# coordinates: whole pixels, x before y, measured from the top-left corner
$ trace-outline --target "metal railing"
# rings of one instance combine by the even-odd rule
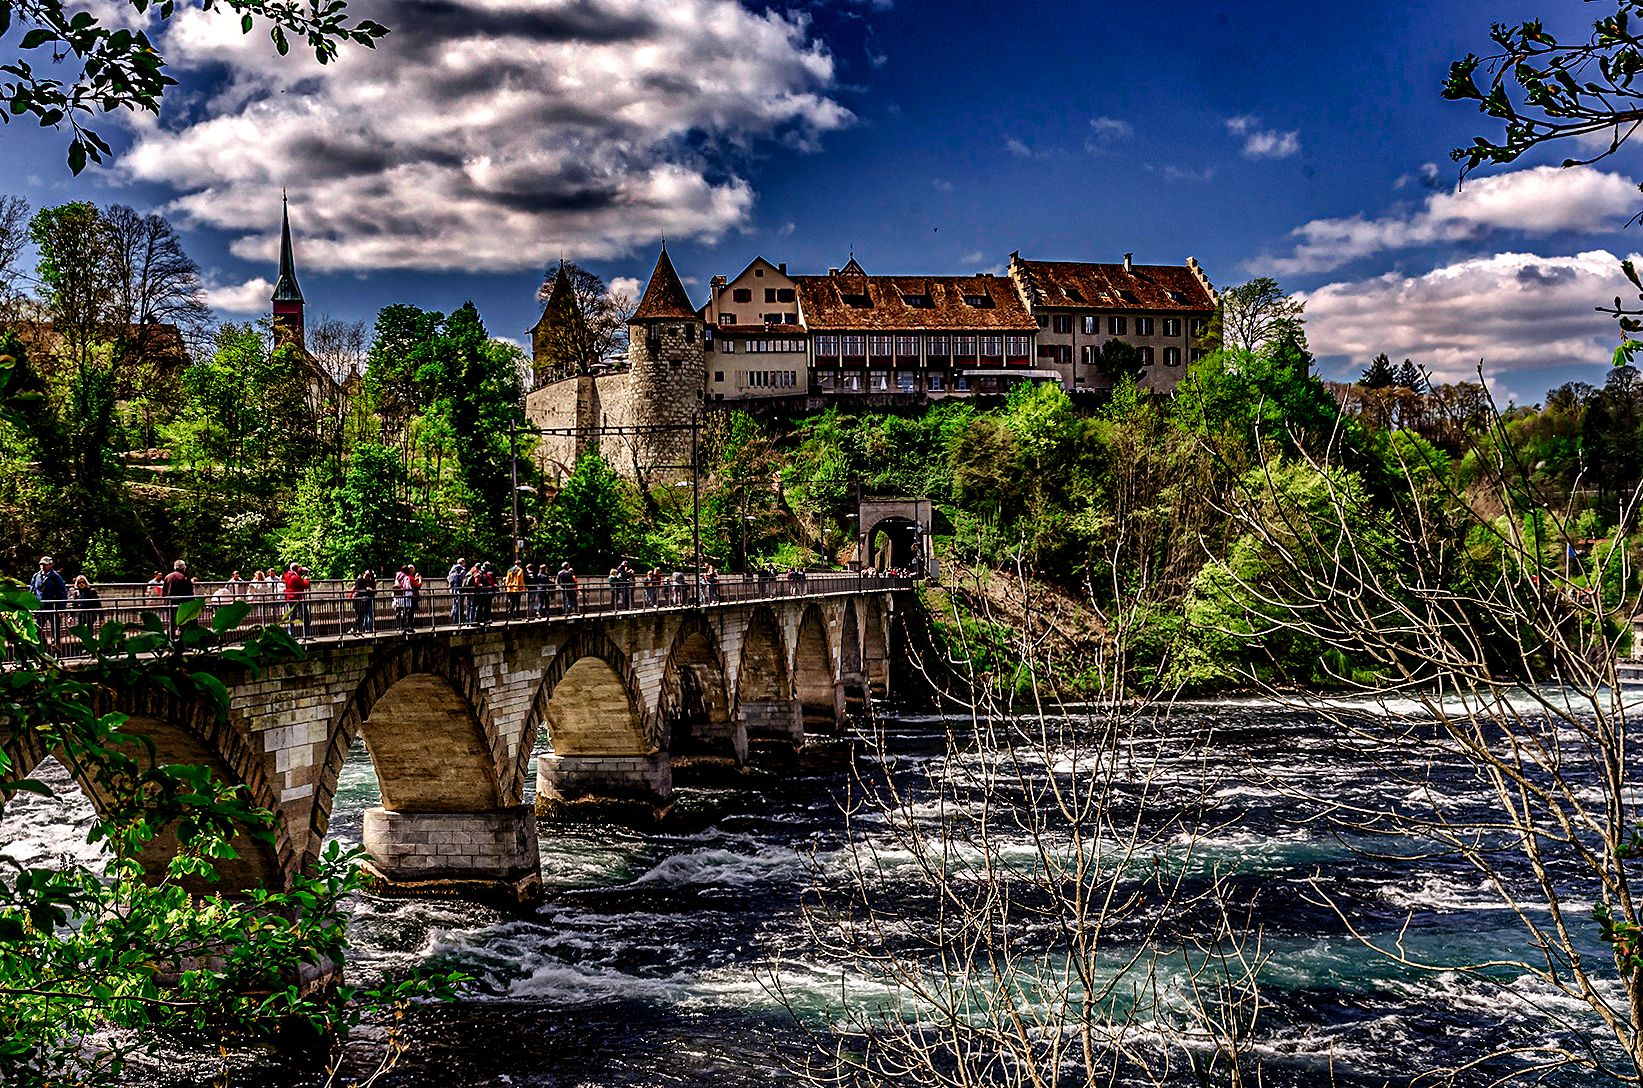
[[[660,585],[647,583],[642,575],[626,583],[603,577],[581,578],[576,586],[536,585],[517,592],[466,587],[454,591],[443,579],[426,583],[413,597],[396,592],[392,579],[379,580],[374,595],[355,595],[352,581],[314,581],[300,598],[288,599],[280,582],[195,582],[195,599],[205,600],[204,611],[193,621],[210,627],[219,608],[240,601],[252,606],[246,617],[223,636],[232,643],[265,626],[282,626],[295,638],[307,642],[407,637],[416,634],[502,626],[583,620],[589,617],[708,608],[750,603],[912,589],[920,579],[905,574],[870,571],[723,575],[715,582],[665,579]],[[186,599],[154,596],[150,585],[124,583],[96,586],[100,599],[95,605],[73,600],[34,611],[42,637],[63,660],[87,654],[72,630],[81,625],[97,630],[110,621],[141,629],[148,614],[174,630],[177,611]]]

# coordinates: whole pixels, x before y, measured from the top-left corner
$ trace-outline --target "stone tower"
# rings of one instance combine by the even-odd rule
[[[272,297],[274,348],[291,345],[305,352],[304,300],[296,277],[288,208],[282,193],[282,230],[279,271]]]
[[[663,425],[687,426],[701,413],[706,374],[704,320],[691,304],[667,253],[664,244],[642,299],[629,322],[628,379],[632,423],[640,427]],[[639,464],[661,476],[688,474],[692,454],[691,434],[684,429],[636,436]]]

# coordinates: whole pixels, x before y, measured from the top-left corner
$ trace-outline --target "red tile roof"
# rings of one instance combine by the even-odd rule
[[[1037,325],[1010,278],[988,275],[966,276],[866,276],[841,273],[824,276],[796,276],[802,324],[809,330],[919,330],[1036,331]],[[983,306],[972,305],[967,298],[985,299]]]
[[[691,303],[664,247],[640,303],[631,320],[664,319],[693,319],[697,317],[697,310]]]
[[[1015,268],[1035,308],[1109,310],[1136,310],[1176,312],[1213,312],[1216,303],[1200,277],[1187,265],[1133,265],[1130,272],[1121,264],[1016,260]]]

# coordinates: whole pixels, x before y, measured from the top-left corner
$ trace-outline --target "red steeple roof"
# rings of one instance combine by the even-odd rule
[[[664,244],[642,299],[631,320],[680,319],[695,319],[697,314],[669,258]]]

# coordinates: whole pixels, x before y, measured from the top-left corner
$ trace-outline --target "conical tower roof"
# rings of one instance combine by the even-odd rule
[[[636,321],[663,319],[694,319],[697,315],[668,255],[664,244],[642,299],[632,318]]]
[[[288,206],[282,193],[282,233],[279,271],[272,298],[272,302],[304,302],[295,274],[293,249],[289,221]]]

